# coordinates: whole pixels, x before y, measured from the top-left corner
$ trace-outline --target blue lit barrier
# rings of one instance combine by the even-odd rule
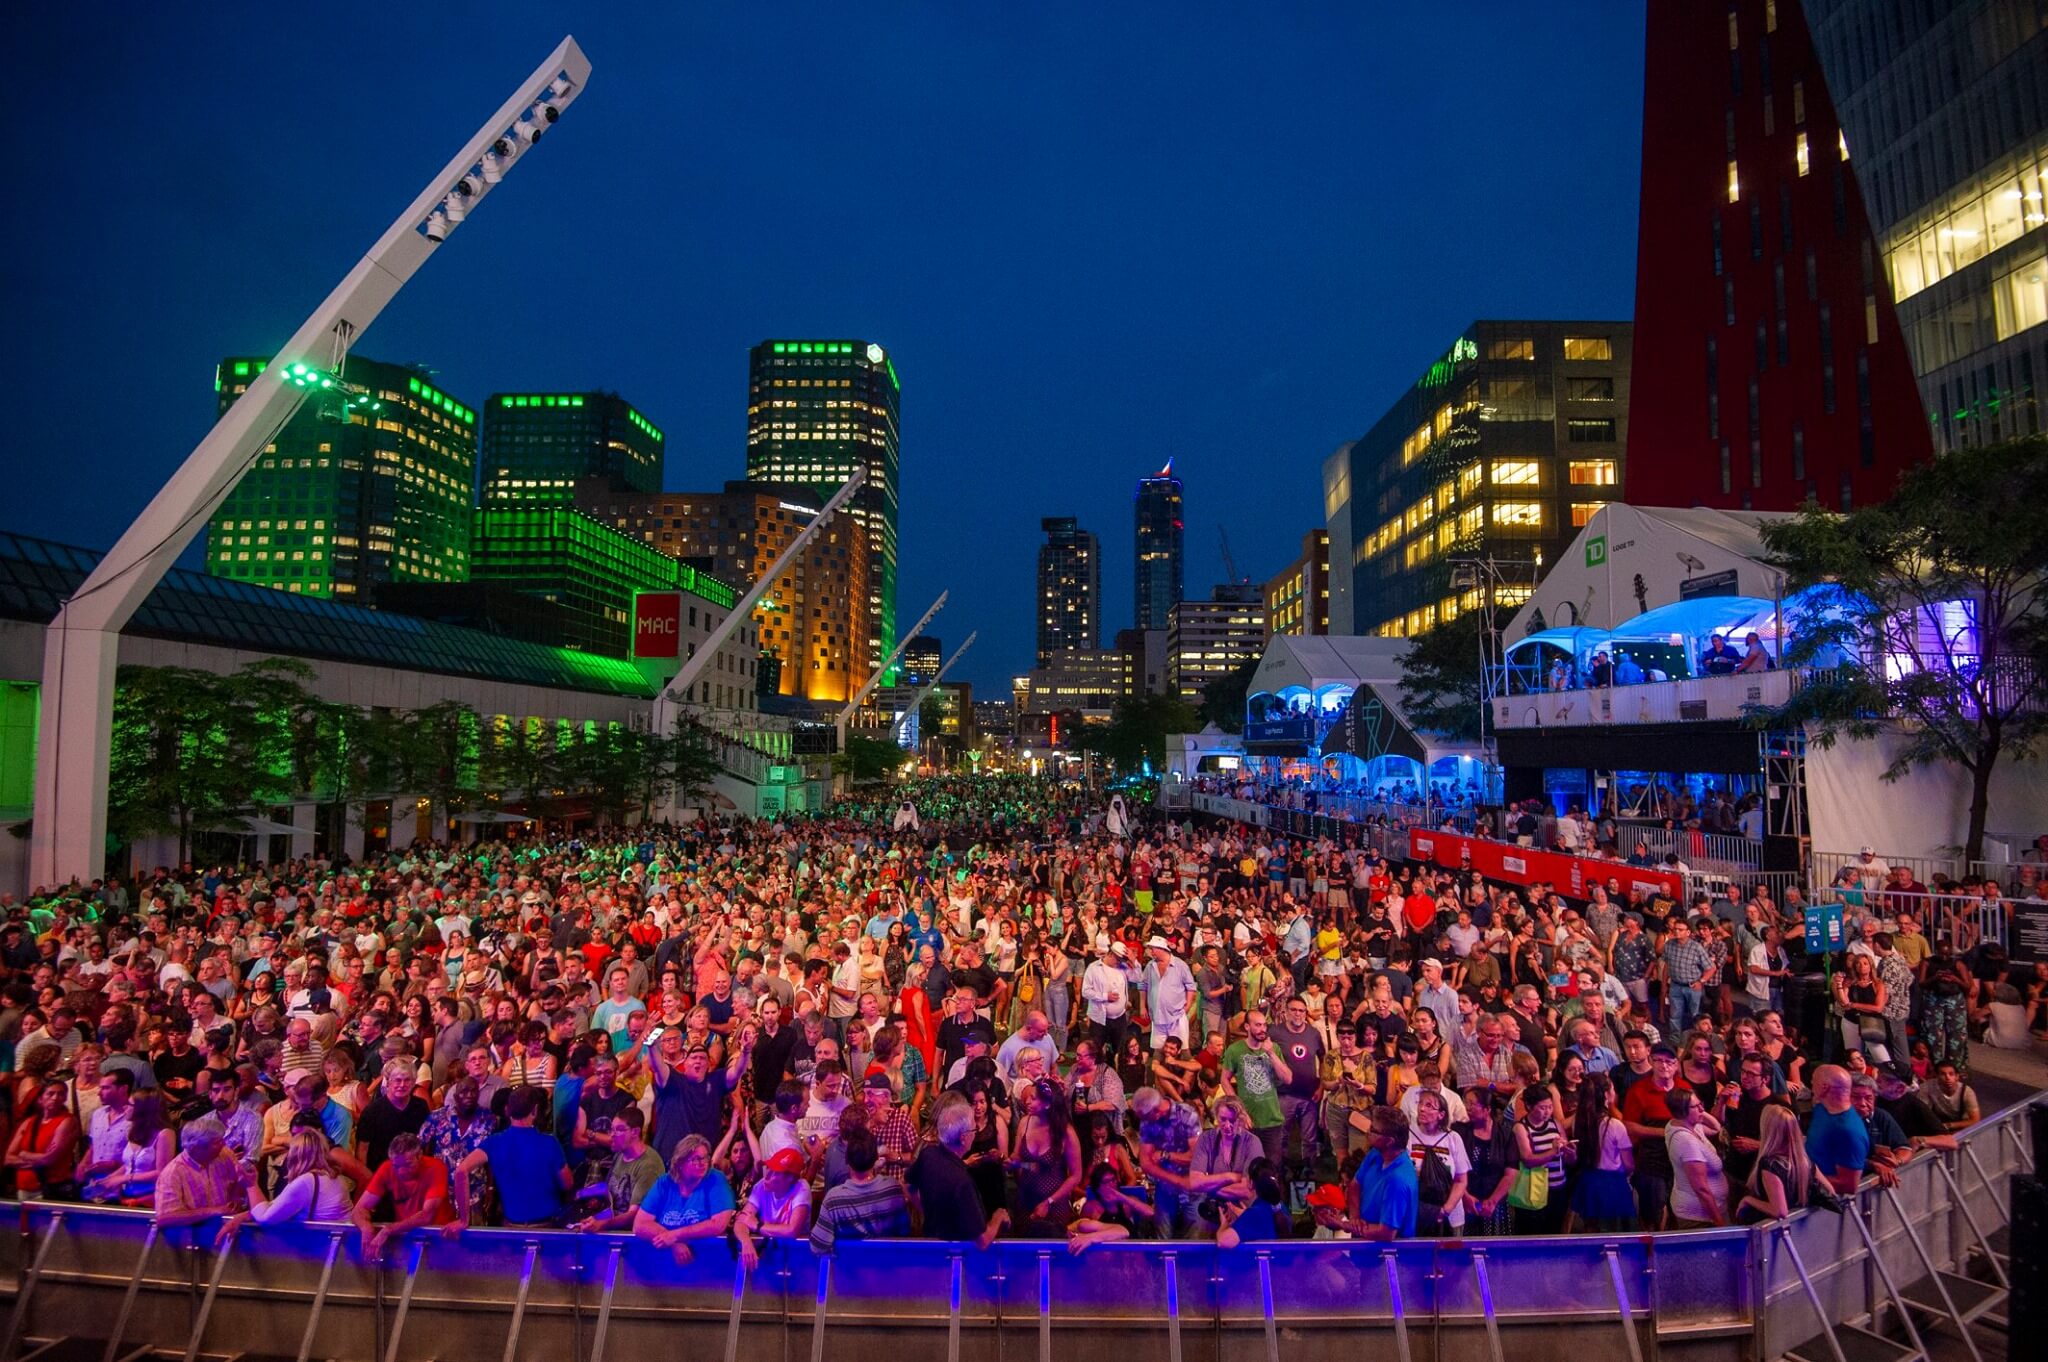
[[[460,1362],[652,1356],[873,1359],[990,1357],[1030,1349],[1044,1362],[1132,1362],[1133,1349],[1147,1356],[1350,1357],[1375,1344],[1410,1362],[1539,1362],[1585,1362],[1590,1357],[1748,1362],[1774,1357],[1883,1309],[1883,1298],[1950,1293],[1958,1316],[1984,1307],[1990,1287],[1961,1275],[2002,1226],[2005,1181],[2026,1164],[2022,1106],[1974,1128],[1958,1152],[1913,1159],[1895,1191],[1868,1186],[1844,1215],[1809,1210],[1773,1226],[1672,1233],[1450,1241],[1284,1241],[1223,1250],[1201,1243],[1101,1244],[1075,1256],[1062,1241],[1001,1240],[988,1251],[941,1241],[850,1242],[833,1258],[816,1258],[804,1244],[775,1244],[748,1274],[723,1242],[703,1246],[688,1265],[632,1237],[496,1230],[419,1236],[366,1265],[352,1228],[325,1224],[243,1230],[227,1254],[214,1253],[212,1230],[153,1233],[145,1212],[34,1202],[20,1207],[24,1233],[0,1240],[0,1277],[14,1296],[5,1362],[51,1337],[209,1352]]]

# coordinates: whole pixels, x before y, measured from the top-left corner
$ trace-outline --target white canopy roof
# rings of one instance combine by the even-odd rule
[[[1248,688],[1247,694],[1275,693],[1292,686],[1312,691],[1327,684],[1354,687],[1367,681],[1396,682],[1401,675],[1400,661],[1410,646],[1405,639],[1354,636],[1280,636],[1271,639]]]
[[[1747,596],[1768,601],[1781,598],[1784,576],[1765,562],[1759,527],[1766,523],[1791,517],[1787,512],[1729,512],[1703,508],[1638,508],[1612,502],[1596,511],[1512,622],[1507,635],[1511,641],[1530,633],[1538,609],[1546,627],[1588,626],[1607,630],[1642,613],[1701,595]]]

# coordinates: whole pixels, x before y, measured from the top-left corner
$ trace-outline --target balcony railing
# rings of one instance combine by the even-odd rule
[[[1801,673],[1781,670],[1613,687],[1496,695],[1491,702],[1491,719],[1496,730],[1658,724],[1741,720],[1755,707],[1774,708],[1787,704],[1800,685]]]

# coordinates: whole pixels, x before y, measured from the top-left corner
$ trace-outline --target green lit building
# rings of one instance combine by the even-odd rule
[[[471,578],[545,599],[566,611],[568,633],[559,644],[622,658],[631,655],[634,593],[641,591],[681,590],[724,612],[734,605],[738,593],[729,585],[695,569],[633,537],[568,507],[486,506],[475,510]]]
[[[866,469],[867,479],[848,509],[862,527],[868,549],[867,669],[874,669],[895,648],[898,547],[900,383],[885,348],[869,341],[763,341],[750,352],[747,478],[754,482],[805,484],[830,494],[858,467]]]
[[[379,582],[460,582],[469,576],[470,516],[476,472],[476,412],[432,385],[421,370],[350,355],[340,376],[314,376],[302,406],[253,463],[210,521],[205,566],[215,576],[299,594],[361,600]],[[219,412],[226,412],[268,364],[266,356],[223,359],[216,376]]]
[[[663,481],[665,442],[663,432],[617,394],[604,392],[575,393],[499,393],[491,396],[484,411],[481,442],[482,503],[486,505],[570,505],[575,484],[581,479],[596,478],[617,493],[659,491]]]

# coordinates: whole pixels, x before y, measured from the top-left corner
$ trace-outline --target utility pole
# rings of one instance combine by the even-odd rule
[[[30,883],[55,887],[71,879],[91,880],[103,873],[114,687],[121,631],[265,447],[292,418],[307,395],[335,391],[343,382],[347,352],[412,276],[584,90],[592,66],[572,37],[566,38],[389,227],[220,418],[76,591],[64,603],[46,628],[30,863]]]

